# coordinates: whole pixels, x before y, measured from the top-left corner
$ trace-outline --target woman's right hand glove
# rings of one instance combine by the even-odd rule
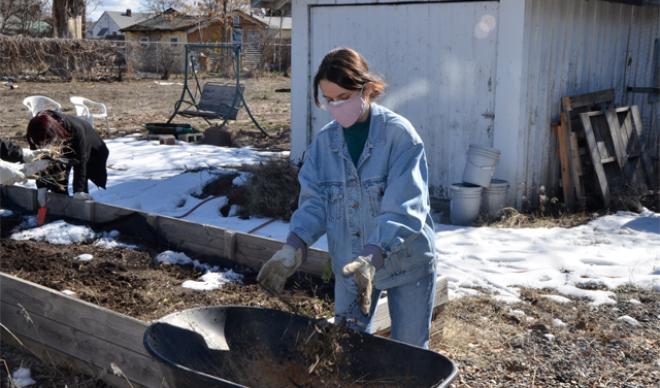
[[[23,165],[18,163],[12,163],[0,160],[0,184],[7,185],[12,185],[19,182],[24,182],[26,179],[25,175],[22,171]]]
[[[288,278],[293,275],[303,262],[303,249],[300,248],[296,249],[292,245],[286,244],[273,255],[262,267],[258,274],[257,279],[261,286],[273,293],[277,294],[281,293]]]

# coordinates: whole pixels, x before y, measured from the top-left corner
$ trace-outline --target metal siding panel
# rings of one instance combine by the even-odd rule
[[[655,8],[633,6],[615,3],[580,0],[560,0],[554,1],[528,0],[529,12],[525,30],[530,42],[526,47],[527,73],[523,75],[526,83],[527,104],[526,117],[528,141],[519,145],[526,148],[528,157],[525,177],[528,196],[535,196],[540,185],[555,187],[558,180],[553,134],[550,129],[550,122],[559,120],[560,98],[565,95],[584,93],[607,88],[615,88],[617,102],[634,102],[642,107],[644,119],[650,121],[652,109],[643,109],[642,101],[645,97],[623,95],[625,83],[637,82],[648,85],[652,76],[652,43],[660,28],[660,11]],[[633,61],[626,71],[626,55],[629,45]]]
[[[494,111],[494,83],[496,68],[496,27],[487,33],[478,30],[480,22],[490,17],[497,19],[497,2],[474,2],[470,3],[445,3],[389,5],[313,7],[311,13],[311,49],[312,72],[309,83],[313,80],[314,73],[327,51],[338,46],[352,47],[362,53],[370,64],[370,69],[383,76],[388,85],[385,95],[381,98],[381,103],[409,119],[425,141],[429,161],[431,186],[435,196],[446,197],[448,186],[462,178],[467,148],[470,143],[492,145],[492,120],[482,115]],[[329,113],[312,106],[312,126],[315,134],[330,120]]]

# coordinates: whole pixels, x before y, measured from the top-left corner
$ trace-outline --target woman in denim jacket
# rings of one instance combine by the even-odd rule
[[[263,286],[277,293],[281,292],[288,277],[296,271],[305,259],[307,248],[326,232],[335,276],[335,315],[337,321],[346,320],[353,328],[368,331],[380,292],[386,289],[391,319],[391,338],[427,349],[436,282],[433,222],[430,215],[427,162],[423,143],[411,123],[401,116],[373,102],[383,91],[385,83],[369,71],[367,63],[357,51],[341,47],[328,53],[323,60],[314,79],[314,98],[317,105],[329,110],[334,119],[322,129],[308,149],[299,176],[301,188],[299,207],[292,216],[287,242],[261,269],[257,279]]]

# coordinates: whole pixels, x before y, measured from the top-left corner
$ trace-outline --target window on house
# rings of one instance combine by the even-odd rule
[[[175,37],[170,39],[171,45],[172,46],[177,46],[178,44],[178,38]]]
[[[149,42],[149,38],[147,37],[142,37],[138,40],[140,41],[142,46],[147,46],[148,42]]]

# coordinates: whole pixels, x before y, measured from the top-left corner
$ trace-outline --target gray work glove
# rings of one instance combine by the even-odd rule
[[[367,316],[370,314],[373,288],[373,279],[375,275],[377,264],[379,270],[383,265],[383,261],[382,252],[380,248],[374,245],[367,245],[362,252],[357,258],[345,265],[342,269],[342,274],[347,277],[353,275],[358,291],[358,303],[363,314]]]
[[[0,160],[0,184],[7,185],[12,185],[19,182],[24,182],[26,179],[25,175],[22,170],[22,165],[18,163],[12,163]]]
[[[51,165],[51,161],[44,159],[40,159],[30,162],[26,162],[23,166],[22,170],[25,176],[29,178],[35,178],[36,174],[47,169]]]
[[[282,248],[273,255],[262,267],[258,274],[257,279],[261,286],[273,293],[279,294],[283,291],[285,283],[290,276],[294,274],[301,265],[303,261],[303,249],[296,249],[293,245],[285,244]]]

